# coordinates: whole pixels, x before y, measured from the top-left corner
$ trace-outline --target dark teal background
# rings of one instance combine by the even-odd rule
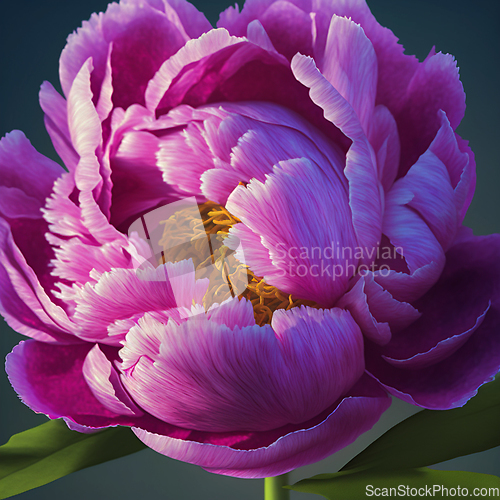
[[[407,0],[370,0],[369,4],[380,23],[392,29],[400,39],[409,54],[416,54],[422,61],[434,44],[438,50],[456,55],[467,96],[467,112],[459,131],[469,141],[476,155],[478,174],[476,195],[466,220],[477,235],[500,231],[500,96],[500,2],[493,0],[464,1],[460,0],[417,1]],[[38,89],[43,80],[50,80],[58,88],[58,59],[67,36],[95,11],[105,10],[107,2],[102,0],[63,1],[59,0],[0,0],[0,136],[14,129],[22,129],[38,150],[53,159],[57,159],[43,125],[43,116],[38,104]],[[262,498],[262,481],[233,479],[210,474],[197,467],[178,462],[147,450],[138,454],[80,472],[33,491],[20,495],[20,499],[63,499],[86,500],[147,498],[177,500],[191,499],[224,500]],[[324,461],[292,472],[293,481],[318,473],[333,472],[387,428],[417,409],[396,401],[373,430],[348,448]],[[43,422],[47,418],[33,413],[18,400],[2,370],[0,378],[1,403],[0,445],[11,435]],[[500,475],[500,448],[441,464],[439,468],[474,471]],[[0,337],[2,359],[22,337],[2,323]],[[200,0],[194,2],[214,24],[219,12],[227,6],[225,1],[204,2]],[[319,496],[292,493],[292,499],[315,499]]]

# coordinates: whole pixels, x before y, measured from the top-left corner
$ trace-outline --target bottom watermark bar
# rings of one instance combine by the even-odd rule
[[[448,487],[436,484],[417,487],[401,484],[396,487],[378,487],[368,484],[365,489],[365,495],[368,497],[454,497],[500,497],[500,488],[496,487],[470,488],[462,487],[458,485],[455,487]]]

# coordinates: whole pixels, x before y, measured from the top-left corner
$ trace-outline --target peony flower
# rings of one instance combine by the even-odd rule
[[[27,406],[52,418],[64,418],[70,428],[84,433],[115,425],[130,426],[142,442],[159,452],[221,474],[245,477],[270,477],[318,460],[340,449],[371,428],[390,403],[388,393],[425,408],[446,409],[461,406],[500,370],[498,236],[476,237],[461,225],[475,189],[475,156],[455,131],[465,111],[465,97],[453,57],[432,51],[423,63],[405,54],[392,33],[378,24],[363,0],[294,1],[248,0],[241,13],[231,7],[221,14],[217,30],[193,6],[182,0],[126,0],[93,17],[69,38],[60,60],[61,97],[47,81],[41,86],[40,99],[48,132],[68,171],[38,153],[19,130],[0,141],[0,300],[2,314],[11,327],[32,339],[20,343],[8,357],[6,367],[12,385]]]

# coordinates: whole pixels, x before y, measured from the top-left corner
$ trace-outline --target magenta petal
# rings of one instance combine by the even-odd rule
[[[101,350],[97,344],[88,352],[83,365],[83,374],[92,392],[102,405],[111,411],[119,415],[135,415],[139,416],[143,414],[141,410],[135,405],[123,388],[116,371],[109,360]]]
[[[50,195],[55,181],[64,171],[59,165],[36,151],[29,141],[22,132],[15,130],[0,140],[0,186],[10,189],[16,189],[23,201],[27,197],[33,200],[33,208],[37,204],[39,208],[29,215],[23,209],[23,215],[36,218],[42,216],[39,210],[45,203],[45,199]],[[3,199],[0,203],[0,208],[9,210],[9,217],[16,217],[15,213],[11,213],[12,209],[7,206],[3,207]]]
[[[313,55],[313,20],[308,14],[297,7],[291,2],[284,0],[278,0],[271,5],[259,19],[270,38],[273,45],[279,53],[290,59],[298,52],[307,55]]]
[[[173,458],[198,465],[211,472],[237,477],[258,478],[273,476],[285,473],[298,467],[318,461],[345,447],[373,426],[390,404],[390,400],[379,387],[363,377],[344,399],[328,411],[321,420],[309,425],[305,424],[280,433],[275,433],[274,439],[269,443],[264,434],[259,445],[259,434],[255,435],[257,441],[251,447],[239,448],[231,447],[230,443],[218,446],[208,442],[199,442],[187,439],[180,439],[152,433],[140,428],[133,428],[136,435],[148,446],[158,452]]]
[[[184,45],[186,39],[179,30],[167,17],[156,10],[143,8],[138,8],[127,24],[126,29],[114,36],[111,57],[111,63],[113,79],[113,104],[117,107],[126,108],[134,103],[145,104],[144,94],[149,81],[154,75],[164,61],[177,52]]]
[[[40,105],[45,114],[45,125],[56,151],[70,171],[74,171],[78,162],[79,158],[72,144],[68,126],[67,105],[66,101],[54,88],[49,82],[45,81],[41,86],[39,95]]]
[[[362,337],[358,327],[348,312],[339,309],[323,310],[302,307],[274,313],[272,326],[248,326],[231,328],[210,320],[203,314],[192,317],[179,324],[171,320],[165,326],[146,314],[128,334],[119,355],[124,361],[122,368],[124,385],[140,406],[161,420],[186,428],[212,432],[222,432],[243,430],[266,431],[291,423],[298,424],[318,415],[349,390],[364,372]],[[228,304],[231,316],[240,315],[238,300]]]
[[[136,130],[141,124],[150,123],[151,113],[139,106],[131,106],[125,113],[120,109],[114,110],[109,144],[115,144],[119,146],[110,147],[107,153],[110,159],[111,180],[113,185],[112,196],[112,204],[110,212],[110,223],[119,229],[126,231],[132,222],[144,213],[158,206],[171,203],[179,198],[177,191],[163,180],[162,173],[157,163],[157,156],[160,142],[157,137],[148,131]]]
[[[174,79],[182,70],[187,65],[214,54],[223,49],[234,44],[241,43],[243,39],[230,36],[226,30],[222,29],[217,29],[205,34],[198,39],[189,41],[172,57],[165,61],[149,83],[145,95],[146,107],[154,112]]]
[[[63,309],[54,303],[42,286],[34,271],[29,265],[13,240],[10,229],[5,221],[0,218],[0,309],[7,322],[12,328],[25,335],[47,342],[57,342],[70,343],[78,341],[68,333],[72,331],[72,324]],[[33,233],[27,233],[33,237]],[[34,243],[38,243],[35,239]]]
[[[30,340],[21,343],[7,356],[6,369],[10,382],[25,404],[38,413],[44,413],[51,418],[56,418],[78,414],[88,415],[93,414],[114,415],[101,405],[93,395],[83,378],[82,369],[84,359],[92,345],[84,344],[70,346],[52,345]]]
[[[111,62],[114,88],[113,97],[113,105],[127,107],[135,102],[144,103],[144,91],[148,82],[160,65],[180,48],[190,36],[197,37],[210,29],[210,25],[203,15],[193,6],[182,0],[173,0],[169,2],[145,2],[131,0],[110,4],[106,13],[95,14],[74,33],[69,38],[60,60],[60,80],[64,92],[67,96],[76,75],[85,61],[92,56],[94,68],[92,75],[92,92],[97,103],[105,75],[109,51],[109,44],[113,44]]]
[[[492,379],[500,369],[500,338],[497,333],[500,326],[500,269],[498,257],[500,250],[500,235],[485,237],[464,238],[447,252],[447,263],[439,282],[415,304],[423,314],[418,321],[394,338],[392,343],[382,349],[370,346],[367,351],[367,370],[393,394],[408,402],[432,409],[445,409],[461,406],[477,392],[478,387]],[[404,363],[387,363],[380,355],[398,359],[405,357],[408,361]],[[405,365],[411,369],[402,369]]]
[[[396,36],[388,29],[381,26],[375,18],[364,0],[321,0],[314,2],[307,0],[293,0],[294,5],[302,10],[313,19],[315,32],[314,57],[316,61],[321,61],[324,55],[327,36],[332,16],[345,17],[360,25],[373,45],[378,63],[378,74],[377,103],[387,106],[392,113],[396,113],[404,103],[406,90],[410,81],[418,67],[418,60],[413,56],[405,55],[403,47],[399,45]],[[274,0],[247,0],[241,12],[238,11],[238,7],[230,7],[221,14],[218,26],[227,28],[230,33],[237,36],[245,36],[247,29],[247,25],[257,19],[262,19],[268,9],[274,4]],[[306,45],[296,50],[303,54],[308,54]]]
[[[161,11],[165,12],[168,18],[172,20],[177,27],[182,30],[191,38],[197,38],[213,28],[202,12],[198,11],[194,5],[185,0],[147,0],[149,4]],[[141,0],[125,0],[128,2],[141,4]]]
[[[288,60],[273,50],[267,50],[242,38],[231,37],[224,29],[213,30],[196,40],[190,41],[162,66],[150,83],[146,93],[147,108],[155,112],[159,117],[184,104],[197,108],[209,103],[256,101],[266,101],[281,105],[297,112],[328,136],[343,149],[347,149],[349,142],[337,127],[325,120],[321,109],[314,105],[307,97],[307,90],[293,77]]]
[[[90,282],[78,290],[75,298],[76,304],[74,319],[78,326],[77,335],[85,340],[98,341],[113,345],[119,345],[124,336],[108,336],[108,327],[116,321],[140,316],[147,312],[170,310],[170,314],[178,317],[177,308],[190,308],[195,297],[203,296],[207,285],[206,280],[195,281],[194,271],[192,261],[184,261],[174,264],[168,263],[157,268],[146,267],[142,269],[123,269],[115,268],[99,277],[95,284]]]

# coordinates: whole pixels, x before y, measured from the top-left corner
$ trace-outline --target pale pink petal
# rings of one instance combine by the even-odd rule
[[[161,311],[170,310],[173,317],[179,318],[179,308],[190,308],[194,297],[203,296],[208,284],[205,280],[195,281],[194,271],[192,261],[184,261],[174,264],[168,263],[155,269],[151,267],[140,269],[114,269],[103,274],[93,283],[89,282],[83,287],[76,290],[76,307],[74,319],[79,329],[74,333],[85,340],[98,341],[112,345],[119,345],[123,337],[116,335],[109,336],[108,326],[114,323],[118,320],[122,320],[152,311]]]

